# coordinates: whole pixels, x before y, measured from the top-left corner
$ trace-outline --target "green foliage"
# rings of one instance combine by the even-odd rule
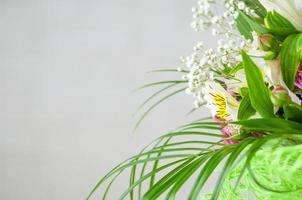
[[[302,132],[302,124],[292,121],[276,118],[260,118],[262,119],[257,119],[243,120],[235,122],[233,123],[238,124],[243,126],[243,128],[247,129],[250,131],[258,131],[268,133],[274,133],[278,134],[282,133],[289,134],[301,134]]]
[[[99,187],[105,183],[105,181],[109,181],[108,186],[103,194],[105,198],[110,189],[111,185],[122,172],[127,169],[131,169],[130,174],[130,186],[120,197],[121,200],[128,196],[135,200],[134,192],[133,194],[134,189],[142,190],[141,183],[151,179],[154,183],[150,184],[150,187],[144,195],[145,199],[154,199],[160,194],[169,189],[173,184],[173,187],[170,193],[171,196],[175,195],[185,181],[189,178],[188,174],[194,173],[193,166],[197,169],[212,153],[216,152],[215,147],[223,147],[221,141],[211,142],[212,138],[223,138],[223,136],[210,130],[218,130],[218,123],[197,122],[195,123],[186,125],[178,131],[168,133],[156,139],[153,143],[157,143],[150,150],[146,150],[151,147],[149,145],[140,153],[123,162],[112,170],[99,181],[89,195],[87,199],[89,199]],[[209,141],[205,140],[189,140],[178,142],[170,142],[171,140],[180,136],[187,136],[192,137],[192,135],[210,137]],[[158,181],[153,177],[161,172],[170,168],[172,168],[170,172],[168,173]],[[191,131],[190,127],[196,128],[196,125],[209,130],[209,132]],[[138,178],[135,174],[142,164],[144,168],[140,168],[143,172],[139,174]],[[164,161],[169,160],[168,164],[160,165],[159,161]],[[146,165],[152,165],[151,170],[145,173],[147,169]],[[198,147],[191,147],[194,143]],[[191,145],[187,147],[182,147],[183,145],[187,145]],[[183,131],[184,127],[187,131]],[[211,146],[206,147],[207,144]]]
[[[220,194],[224,187],[224,182],[232,171],[243,161],[245,162],[241,175],[239,175],[233,189],[235,190],[237,185],[248,167],[250,162],[256,153],[264,143],[276,137],[282,137],[282,135],[277,135],[273,137],[268,136],[258,137],[243,137],[240,143],[232,145],[224,145],[222,142],[224,136],[216,133],[220,128],[220,124],[215,122],[196,121],[183,126],[177,131],[168,133],[158,138],[154,141],[155,145],[150,148],[150,144],[137,155],[121,163],[101,179],[86,199],[90,199],[97,189],[107,182],[109,184],[104,188],[103,199],[109,194],[111,185],[126,170],[130,170],[130,185],[119,197],[120,200],[130,197],[130,199],[135,199],[154,200],[163,197],[167,200],[174,200],[182,188],[184,184],[193,178],[193,174],[198,173],[196,177],[190,193],[188,199],[193,200],[198,200],[203,193],[203,189],[205,184],[211,176],[214,170],[223,163],[224,164],[210,199],[213,200],[221,199]],[[255,122],[254,120],[247,120],[238,122],[247,128],[252,127],[259,127],[259,124],[264,124],[264,129],[268,131],[267,127],[273,127],[264,121]],[[290,121],[288,124],[282,124],[289,130],[302,130],[301,127],[296,127],[297,123],[293,125]],[[190,140],[194,134],[196,136],[208,137],[208,139]],[[142,183],[153,182],[147,187],[143,187]],[[284,120],[286,122],[274,121],[271,123],[280,124],[288,122]],[[187,140],[182,136],[190,136]],[[176,140],[181,136],[181,141]],[[274,118],[273,120],[282,120]],[[280,129],[279,126],[274,129]],[[158,176],[157,180],[154,176]]]
[[[258,16],[263,19],[266,16],[267,12],[263,5],[257,0],[243,0],[243,1],[249,8],[253,9]]]
[[[239,11],[239,14],[237,18],[236,19],[237,27],[240,33],[247,39],[253,39],[253,37],[252,32],[254,31],[259,34],[263,34],[268,33],[268,30],[264,27],[258,23],[245,14],[243,12]]]
[[[267,13],[267,14],[264,20],[266,28],[269,29],[270,33],[281,36],[285,36],[299,32],[297,30],[290,21],[289,21],[284,17],[277,12],[278,11],[273,10],[273,11]]]
[[[238,120],[242,120],[247,119],[254,115],[256,112],[255,110],[251,104],[250,97],[248,93],[247,94],[246,93],[240,102],[240,104],[237,116]]]
[[[217,151],[211,155],[211,156],[200,172],[193,186],[188,199],[192,200],[196,200],[199,199],[200,195],[204,185],[210,176],[217,167],[222,160],[230,153],[232,149],[231,148],[226,146],[225,148],[222,148]]]
[[[247,139],[235,147],[234,149],[230,154],[230,155],[226,162],[218,179],[216,185],[212,194],[211,200],[214,200],[218,199],[220,191],[222,190],[224,181],[234,167],[244,158],[239,156],[246,151],[243,151],[256,139]]]
[[[294,83],[296,74],[300,65],[300,61],[302,58],[302,33],[298,34],[296,34],[288,36],[285,40],[282,45],[280,56],[281,63],[281,67],[283,78],[284,81],[289,89],[293,90],[294,88]]]
[[[270,99],[270,95],[269,90],[265,84],[263,80],[262,74],[258,68],[248,55],[244,52],[242,52],[242,56],[244,67],[245,72],[249,90],[249,95],[251,103],[254,108],[261,116],[266,117],[274,117],[273,106],[273,105]]]
[[[239,70],[243,69],[243,65],[241,61],[240,63],[236,65],[231,68],[230,69],[228,73],[230,75],[235,75]]]
[[[103,200],[107,198],[113,184],[123,172],[129,172],[129,181],[128,186],[118,199],[121,200],[130,198],[130,200],[140,199],[147,200],[154,200],[161,198],[168,200],[174,200],[184,185],[192,179],[196,179],[188,196],[188,200],[199,200],[204,194],[204,186],[211,177],[215,169],[222,167],[214,189],[208,196],[210,200],[227,199],[238,197],[237,199],[244,199],[236,191],[241,185],[242,178],[254,180],[248,187],[252,188],[256,185],[262,189],[271,192],[281,192],[272,190],[264,185],[257,179],[255,171],[252,166],[252,162],[259,151],[263,151],[265,144],[273,140],[282,140],[284,145],[301,143],[302,123],[302,106],[289,102],[274,105],[280,109],[275,115],[269,87],[264,81],[260,70],[246,52],[241,52],[242,58],[241,62],[232,67],[225,65],[223,70],[215,72],[222,77],[235,80],[235,74],[240,70],[244,69],[248,87],[239,88],[240,97],[237,93],[234,98],[241,99],[237,117],[239,121],[235,122],[208,122],[200,120],[187,124],[158,138],[146,147],[138,154],[119,164],[102,178],[95,186],[86,199],[90,199],[101,186],[105,186],[102,191]],[[291,22],[275,11],[267,12],[258,0],[243,0],[247,6],[255,11],[258,17],[245,15],[241,10],[236,21],[239,32],[247,39],[253,39],[252,32],[269,37],[262,44],[261,50],[270,51],[264,59],[272,60],[280,57],[283,79],[289,89],[293,91],[295,78],[302,56],[302,33],[298,34],[298,32]],[[147,84],[138,89],[162,86],[139,106],[139,111],[147,106],[134,128],[136,129],[150,112],[163,102],[187,89],[182,84],[187,84],[187,80],[169,80]],[[225,125],[240,125],[240,131],[229,137],[222,135],[220,131]],[[162,69],[151,72],[179,72],[175,69]],[[225,145],[224,140],[235,140],[239,142],[231,145]],[[258,112],[263,118],[257,119],[249,119]],[[230,177],[236,170],[236,179]],[[225,189],[225,181],[229,187],[227,193]],[[174,89],[167,94],[161,95],[170,89]],[[190,73],[182,69],[181,73]],[[148,105],[154,98],[155,102]],[[181,85],[181,88],[174,88]],[[281,51],[279,56],[280,46]]]
[[[302,107],[296,104],[288,104],[283,107],[285,116],[286,119],[298,122],[301,122],[302,124]]]

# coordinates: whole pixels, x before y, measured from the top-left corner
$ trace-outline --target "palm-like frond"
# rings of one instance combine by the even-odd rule
[[[139,126],[149,113],[162,103],[168,99],[184,91],[188,87],[185,85],[189,82],[186,80],[180,80],[176,79],[174,80],[170,80],[154,82],[146,84],[142,86],[135,90],[139,90],[152,87],[152,88],[158,86],[163,86],[162,88],[158,90],[147,98],[138,108],[138,112],[139,111],[146,107],[146,109],[140,117],[135,125],[134,130],[135,132]],[[184,73],[188,73],[188,71],[184,70],[180,71],[176,69],[161,69],[157,70],[153,70],[148,73],[161,72],[169,72]],[[170,89],[177,87],[177,86],[181,86],[181,88],[173,89],[170,93],[162,95],[161,94],[169,90]],[[151,101],[151,100],[155,99],[158,98],[155,102],[148,105]]]
[[[144,149],[137,155],[132,157],[119,165],[111,171],[100,180],[87,198],[88,200],[95,193],[97,189],[101,189],[100,186],[109,181],[108,185],[102,193],[105,197],[109,192],[111,186],[118,176],[126,170],[130,170],[130,179],[128,188],[123,192],[119,198],[121,200],[126,198],[152,200],[166,195],[164,199],[171,200],[175,198],[186,182],[193,178],[193,174],[197,174],[195,182],[189,195],[189,199],[194,200],[199,199],[203,191],[203,187],[215,169],[221,164],[223,160],[226,160],[213,192],[212,199],[218,199],[220,190],[227,175],[240,161],[245,160],[247,166],[255,151],[269,139],[269,137],[264,137],[258,138],[245,136],[240,143],[232,145],[224,145],[222,141],[227,138],[217,132],[221,124],[214,122],[206,122],[198,121],[180,127],[179,130],[168,133],[158,138],[150,145]],[[192,137],[200,137],[202,138],[192,140]],[[182,140],[178,141],[179,137]]]
[[[153,143],[157,143],[152,148],[148,149],[150,145],[143,150],[140,154],[134,156],[122,163],[117,166],[101,179],[92,191],[89,197],[94,193],[99,186],[103,184],[106,180],[110,179],[115,175],[125,170],[130,168],[137,167],[140,165],[146,165],[140,170],[145,170],[147,165],[149,165],[155,161],[175,160],[173,162],[178,159],[182,160],[186,160],[199,154],[202,152],[210,152],[211,150],[205,147],[201,147],[200,144],[208,144],[214,146],[215,142],[196,140],[198,141],[186,140],[188,141],[174,142],[168,143],[167,140],[173,139],[179,137],[194,136],[206,136],[212,138],[218,138],[222,140],[223,136],[219,134],[210,132],[190,131],[175,131],[166,134],[156,139]],[[187,144],[196,144],[198,147],[180,147]],[[154,175],[159,167],[157,166],[152,169]],[[130,183],[133,185],[134,183],[134,177],[132,174]],[[144,173],[139,173],[139,177],[145,176]],[[162,141],[166,141],[163,144],[159,145]],[[223,146],[220,142],[217,146]],[[192,151],[197,152],[192,154]],[[188,151],[188,153],[184,152]]]

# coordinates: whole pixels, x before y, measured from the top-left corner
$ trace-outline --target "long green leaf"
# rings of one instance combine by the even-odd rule
[[[139,106],[137,110],[140,110],[141,109],[149,102],[161,93],[167,90],[168,89],[173,87],[179,84],[180,83],[175,83],[171,84],[159,90],[153,94],[148,98]]]
[[[151,188],[145,193],[142,199],[143,200],[153,200],[157,198],[158,196],[162,194],[162,192],[169,188],[173,183],[173,182],[177,177],[174,175],[178,172],[184,168],[192,163],[195,158],[191,158],[191,159],[177,167],[168,173],[162,178]]]
[[[255,11],[257,15],[263,19],[266,16],[267,12],[265,8],[259,1],[260,0],[243,0],[248,7]]]
[[[124,192],[121,195],[119,199],[124,199],[133,189],[139,185],[140,185],[146,180],[150,178],[154,173],[158,173],[168,168],[181,162],[183,162],[183,163],[189,160],[189,158],[184,158],[186,159],[182,159],[175,161],[169,163],[156,169],[156,171],[153,171],[146,174],[141,177],[134,183]]]
[[[201,171],[197,178],[195,183],[193,186],[188,199],[191,200],[198,200],[200,196],[199,196],[203,187],[205,183],[208,179],[211,174],[212,174],[214,170],[223,159],[230,153],[231,149],[230,147],[226,147],[222,148],[216,152],[211,157],[204,166]]]
[[[302,107],[296,104],[287,104],[289,105],[285,105],[283,108],[286,120],[287,119],[293,121],[301,122],[302,124]]]
[[[241,125],[245,128],[250,130],[264,132],[278,133],[295,134],[302,134],[302,123],[299,123],[292,121],[285,120],[277,118],[264,118],[262,119],[255,119],[245,120],[234,122],[233,123]]]
[[[249,89],[249,95],[251,103],[254,108],[261,116],[266,117],[274,117],[273,106],[273,105],[270,99],[270,95],[269,90],[265,84],[261,73],[259,69],[256,65],[251,59],[245,52],[242,52],[242,56],[245,72],[248,85]]]
[[[182,83],[186,83],[189,81],[185,80],[170,80],[166,81],[163,81],[150,83],[142,86],[135,90],[138,90],[154,86],[159,85],[167,84]]]
[[[113,183],[119,176],[123,171],[121,171],[115,175],[116,176],[112,178],[112,179],[105,190],[103,196],[102,195],[102,200],[106,200],[108,193]]]
[[[177,132],[172,132],[164,135],[158,138],[172,137],[171,136],[175,137],[173,136],[178,136],[193,135],[208,136],[221,138],[225,138],[225,136],[221,134],[211,133],[207,132],[193,131],[181,131]]]
[[[165,147],[163,146],[161,146],[157,156],[162,156],[160,155],[164,152],[167,152],[172,150],[173,151],[184,151],[188,150],[183,148],[173,149],[165,149]],[[150,187],[149,185],[150,189],[153,185],[155,180],[155,174],[151,176],[150,181]],[[159,161],[160,160],[156,160],[154,163],[152,170],[153,171],[155,171],[157,168]],[[170,142],[171,138],[168,138],[166,142],[163,144],[166,145]]]
[[[225,179],[229,173],[233,168],[236,164],[236,162],[238,162],[243,158],[239,159],[239,155],[243,153],[243,152],[248,146],[252,144],[252,142],[256,139],[251,139],[249,138],[244,140],[235,147],[231,153],[224,166],[224,167],[220,173],[220,175],[217,181],[216,185],[212,194],[211,200],[217,200],[219,196],[219,194],[221,190]]]
[[[237,116],[238,119],[241,120],[247,119],[254,115],[256,112],[252,105],[251,104],[250,98],[249,94],[248,94],[244,96],[240,103],[240,104]]]
[[[267,15],[264,20],[266,26],[270,31],[272,33],[275,35],[285,36],[296,33],[298,32],[291,22],[277,12],[277,11],[274,10],[269,12],[268,11]]]
[[[137,130],[138,127],[148,114],[161,103],[164,101],[177,94],[184,91],[187,88],[184,88],[177,90],[165,96],[152,105],[149,109],[148,108],[140,118],[136,124],[134,128],[134,131]]]
[[[282,70],[283,79],[289,89],[292,90],[294,89],[294,85],[295,79],[298,69],[300,65],[300,61],[302,57],[302,33],[299,34],[291,35],[283,42],[280,55],[281,65],[281,72]]]
[[[202,157],[196,160],[195,162],[188,166],[181,172],[181,173],[174,175],[178,177],[173,186],[169,192],[166,197],[166,200],[174,200],[176,196],[177,193],[183,185],[196,171],[208,158],[208,156],[204,157]]]
[[[136,162],[123,163],[117,166],[104,176],[96,185],[89,194],[87,198],[86,198],[87,200],[91,198],[91,197],[94,193],[100,186],[101,184],[113,175],[120,172],[121,171],[133,166],[133,165],[142,164],[146,162],[151,162],[157,160],[162,160],[180,158],[187,158],[192,157],[192,154],[174,154],[172,155],[163,156],[157,157],[144,159],[135,161]]]
[[[263,34],[268,33],[268,30],[263,26],[256,22],[244,13],[242,11],[238,11],[239,13],[238,17],[236,19],[237,27],[240,33],[247,39],[253,39],[253,37],[252,32],[254,31],[259,34]]]
[[[264,138],[260,138],[254,141],[253,143],[244,156],[246,156],[246,160],[244,165],[241,170],[239,175],[235,183],[235,185],[233,189],[233,192],[235,192],[242,178],[242,177],[246,171],[247,167],[257,151],[269,140],[271,139],[270,137],[266,137]]]
[[[143,177],[145,172],[145,170],[147,166],[148,162],[144,163],[141,169],[140,176],[141,177]],[[139,183],[138,190],[138,198],[142,197],[141,196],[142,185],[140,184]],[[154,149],[159,145],[162,140],[158,140],[158,142],[154,145],[153,149]],[[152,154],[153,153],[150,153],[145,156],[148,158],[150,158]],[[130,186],[132,186],[133,185],[135,180],[133,180],[130,182]],[[134,169],[135,170],[137,166],[133,166],[133,168],[132,167],[131,174],[133,169]],[[141,151],[140,154],[141,154],[145,152]],[[132,191],[131,192],[132,194]]]
[[[184,73],[188,73],[189,71],[184,69],[180,69],[182,70],[180,71],[176,69],[158,69],[160,70],[156,70],[148,71],[148,73],[164,72],[173,72]]]

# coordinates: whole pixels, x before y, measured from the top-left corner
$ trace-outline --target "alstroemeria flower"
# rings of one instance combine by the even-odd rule
[[[290,90],[289,90],[284,82],[282,77],[280,60],[276,59],[274,60],[270,60],[264,61],[263,59],[255,58],[253,59],[259,68],[260,68],[267,78],[267,82],[271,85],[279,85],[286,89],[292,101],[298,104],[301,104],[301,100]],[[296,85],[298,79],[296,79]]]
[[[227,144],[234,144],[238,143],[238,141],[230,138],[233,136],[237,136],[236,135],[240,134],[240,126],[236,125],[227,125],[222,128],[221,133],[225,136],[229,138],[225,139],[224,138],[224,143]]]
[[[291,22],[298,30],[302,31],[302,4],[301,0],[260,0],[261,4],[269,11],[275,10],[276,11]]]
[[[301,61],[300,66],[296,75],[295,86],[299,88],[300,89],[302,89],[302,63]]]
[[[238,101],[226,90],[218,83],[211,81],[212,82],[207,82],[205,89],[205,96],[207,101],[207,105],[211,110],[213,117],[219,120],[224,121],[233,121],[237,120],[237,113],[240,105]]]

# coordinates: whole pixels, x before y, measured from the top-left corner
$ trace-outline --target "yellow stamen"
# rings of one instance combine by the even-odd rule
[[[216,114],[215,114],[217,118],[224,119],[226,119],[229,115],[226,110],[226,102],[225,98],[224,98],[220,95],[213,95],[214,98],[213,99],[214,102],[217,107]]]

